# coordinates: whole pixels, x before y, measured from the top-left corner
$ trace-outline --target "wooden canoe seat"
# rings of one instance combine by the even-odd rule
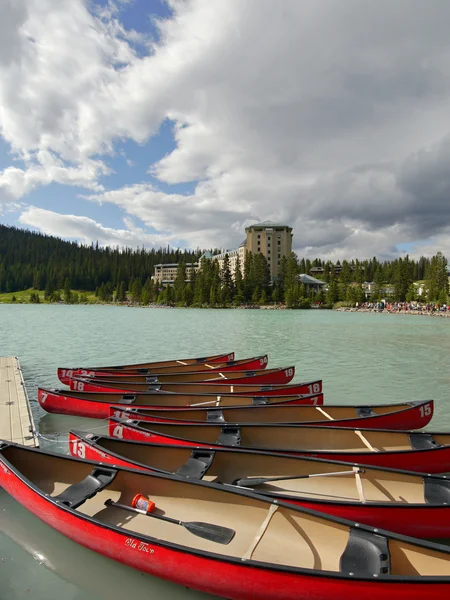
[[[92,472],[80,482],[71,485],[57,496],[53,498],[57,503],[62,504],[70,508],[77,508],[88,499],[93,497],[98,492],[109,485],[113,480],[117,474],[117,470],[108,468],[94,468]]]
[[[347,545],[340,559],[340,571],[357,576],[362,576],[385,575],[390,574],[390,558],[388,542],[386,537],[355,528],[351,528]]]
[[[201,479],[205,474],[212,463],[215,454],[214,451],[209,451],[193,450],[190,458],[178,469],[176,473],[184,477],[196,479]]]

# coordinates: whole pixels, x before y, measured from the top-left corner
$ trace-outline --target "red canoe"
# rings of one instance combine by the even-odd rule
[[[128,376],[125,381],[119,380],[118,378],[109,380],[87,378],[78,380],[111,387],[126,387],[130,384],[136,383],[145,385],[163,383],[212,383],[220,385],[228,384],[241,383],[269,384],[282,385],[289,383],[293,378],[295,374],[295,367],[287,367],[262,370],[236,371],[229,372],[225,371],[212,372],[208,371],[189,373],[184,373],[156,374],[149,376]],[[71,381],[77,381],[74,377]]]
[[[109,417],[111,407],[116,406],[113,416],[122,417],[121,411],[127,408],[146,409],[150,407],[163,410],[180,409],[186,406],[233,406],[289,403],[319,405],[323,404],[323,394],[307,395],[272,396],[268,397],[258,396],[240,396],[233,394],[212,395],[208,394],[179,394],[159,392],[131,394],[123,393],[111,393],[76,392],[54,389],[38,388],[38,401],[41,407],[48,412],[94,418],[104,419]]]
[[[210,451],[191,446],[164,445],[129,441],[73,431],[69,433],[69,447],[71,455],[108,464],[147,470],[157,470],[196,479],[252,488],[257,492],[271,497],[330,514],[405,534],[423,538],[450,538],[450,481],[446,476],[438,475],[432,476],[391,469],[380,469],[365,465],[352,466],[345,462],[296,457],[273,453],[243,450],[235,448],[222,448]]]
[[[139,381],[145,381],[145,377],[155,374],[184,373],[211,371],[229,371],[263,369],[267,368],[268,360],[268,355],[263,355],[258,357],[246,359],[242,359],[235,361],[217,362],[194,364],[162,366],[157,366],[152,368],[119,370],[115,369],[90,370],[82,369],[74,371],[67,369],[58,369],[58,378],[63,384],[68,385],[71,378],[122,379],[140,377]]]
[[[110,467],[96,463],[35,449],[6,444],[0,450],[0,485],[14,498],[46,523],[68,537],[92,550],[137,569],[188,587],[233,600],[333,600],[394,598],[398,600],[441,600],[450,594],[450,551],[448,547],[397,534],[292,505],[244,490],[184,479],[165,474]]]
[[[374,429],[355,429],[336,427],[293,425],[226,425],[222,426],[209,424],[170,424],[127,421],[111,418],[109,424],[109,436],[138,441],[196,446],[211,448],[219,448],[223,446],[237,446],[248,449],[287,453],[297,456],[307,456],[329,460],[338,460],[427,473],[440,473],[450,471],[450,433],[412,432],[403,432]]]
[[[117,412],[123,411],[122,418],[152,422],[179,423],[251,424],[264,423],[283,423],[360,428],[358,427],[398,430],[406,430],[421,429],[429,423],[433,415],[434,400],[424,400],[398,404],[363,405],[357,406],[333,405],[325,406],[277,405],[217,407],[181,407],[174,410],[152,408],[138,409],[134,407],[111,407],[110,416],[117,416]]]
[[[110,366],[78,367],[62,368],[58,368],[57,374],[59,379],[69,377],[86,377],[90,371],[112,370],[118,372],[122,371],[146,369],[152,369],[160,367],[164,368],[178,365],[182,366],[209,363],[234,361],[235,356],[235,352],[230,353],[207,356],[199,358],[177,359],[159,361]]]
[[[137,384],[129,383],[123,384],[109,383],[105,385],[92,381],[71,379],[69,388],[73,391],[104,393],[108,392],[119,393],[167,392],[179,394],[189,393],[200,394],[233,394],[252,397],[257,395],[270,396],[307,394],[308,395],[322,393],[322,381],[303,382],[289,385],[259,384],[240,383],[236,384],[230,384],[192,383]]]

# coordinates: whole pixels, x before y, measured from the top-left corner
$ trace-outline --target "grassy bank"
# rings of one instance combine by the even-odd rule
[[[14,292],[8,292],[0,293],[0,303],[18,304],[23,303],[30,303],[30,299],[32,294],[38,295],[40,303],[47,303],[44,290],[36,290],[32,288]],[[92,291],[87,292],[82,290],[71,290],[72,293],[78,295],[78,297],[84,295],[88,303],[100,304],[101,303]],[[63,295],[61,291],[61,296],[63,299]]]

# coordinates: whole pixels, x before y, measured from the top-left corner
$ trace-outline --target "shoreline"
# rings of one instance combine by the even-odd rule
[[[450,317],[450,311],[447,310],[443,311],[434,310],[436,311],[416,310],[392,309],[393,310],[384,309],[380,310],[375,308],[361,308],[341,307],[333,310],[340,312],[349,312],[370,313],[374,313],[394,315],[408,315],[421,316],[444,317]]]
[[[154,304],[142,305],[130,303],[98,302],[92,302],[72,304],[67,304],[63,302],[52,303],[44,302],[34,305],[57,306],[110,306],[126,308],[139,308],[144,309],[148,308],[159,309],[176,309],[180,308],[185,309],[238,310],[284,310],[288,311],[305,310],[330,310],[336,312],[367,313],[371,313],[395,315],[408,315],[438,317],[450,317],[450,310],[441,311],[437,310],[432,311],[420,310],[388,309],[344,307],[332,308],[326,308],[317,306],[313,306],[307,309],[295,308],[289,308],[285,305],[257,305],[235,306],[204,306],[200,307],[196,306],[183,307],[158,304]],[[28,305],[33,304],[28,302],[10,302],[0,301],[0,305]]]

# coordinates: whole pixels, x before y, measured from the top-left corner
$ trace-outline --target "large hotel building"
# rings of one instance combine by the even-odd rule
[[[238,261],[242,274],[243,272],[246,252],[259,253],[263,254],[267,259],[270,275],[273,280],[277,277],[281,258],[290,255],[292,251],[292,227],[269,221],[251,225],[245,229],[246,233],[246,238],[237,249],[229,250],[217,255],[207,252],[201,257],[199,262],[186,264],[186,276],[189,281],[192,270],[199,271],[201,258],[218,261],[221,269],[226,255],[228,255],[231,274],[234,279]],[[169,285],[174,283],[178,264],[159,264],[154,267],[153,281],[161,285]]]

